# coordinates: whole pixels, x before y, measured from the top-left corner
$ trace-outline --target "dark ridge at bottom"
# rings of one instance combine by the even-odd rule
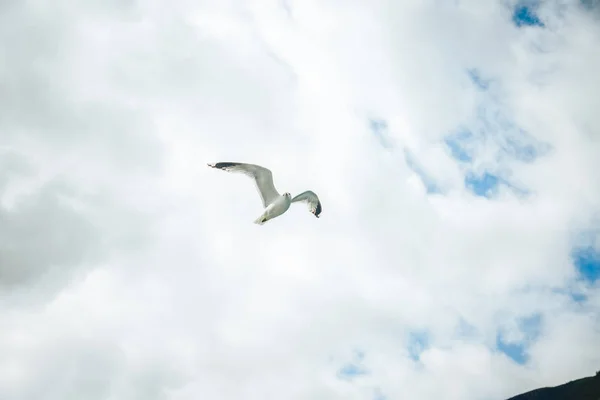
[[[522,394],[512,397],[508,400],[564,400],[570,399],[577,400],[600,400],[600,371],[594,376],[575,380],[558,386],[541,388]]]

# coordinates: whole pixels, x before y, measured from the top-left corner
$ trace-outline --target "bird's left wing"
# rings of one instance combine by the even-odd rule
[[[238,172],[248,176],[254,180],[264,207],[266,207],[277,198],[280,196],[274,185],[273,181],[272,172],[268,169],[258,165],[235,162],[218,162],[213,164],[208,164],[208,166],[214,168],[232,172]]]
[[[322,206],[318,197],[315,193],[309,190],[302,193],[292,198],[291,202],[300,202],[302,201],[308,204],[309,211],[315,215],[318,219],[322,210]]]

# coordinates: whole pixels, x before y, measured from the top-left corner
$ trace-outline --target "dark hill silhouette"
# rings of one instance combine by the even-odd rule
[[[600,371],[598,371],[595,376],[579,379],[554,387],[545,387],[512,397],[507,400],[600,400]]]

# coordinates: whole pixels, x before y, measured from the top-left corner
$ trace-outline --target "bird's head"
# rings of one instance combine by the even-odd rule
[[[291,194],[289,192],[285,192],[284,195],[284,197],[289,198],[291,197]]]

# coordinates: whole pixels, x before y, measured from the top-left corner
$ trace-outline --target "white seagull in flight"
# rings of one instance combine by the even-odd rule
[[[267,221],[279,216],[286,212],[289,208],[291,203],[303,201],[307,203],[310,211],[318,218],[322,210],[321,204],[317,195],[311,191],[306,191],[292,198],[290,193],[286,192],[281,196],[276,189],[273,182],[272,172],[268,169],[257,165],[234,162],[219,162],[215,164],[206,164],[210,167],[232,172],[239,172],[253,178],[255,182],[262,200],[264,211],[253,223],[261,225]]]

